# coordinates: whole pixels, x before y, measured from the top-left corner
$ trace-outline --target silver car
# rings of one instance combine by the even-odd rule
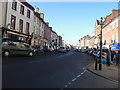
[[[19,40],[5,39],[3,39],[2,42],[2,55],[4,56],[17,55],[24,55],[33,56],[34,54],[34,49],[28,44],[23,41]]]
[[[60,52],[67,52],[66,48],[65,47],[61,47],[57,50]]]

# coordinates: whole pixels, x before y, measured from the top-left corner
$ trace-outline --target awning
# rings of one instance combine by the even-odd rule
[[[117,43],[115,44],[111,47],[112,52],[113,51],[120,51],[120,43]]]

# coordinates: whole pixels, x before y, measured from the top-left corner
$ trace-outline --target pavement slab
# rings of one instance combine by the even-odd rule
[[[95,70],[95,64],[92,64],[88,66],[87,69],[89,71],[97,75],[110,80],[118,83],[119,78],[118,77],[118,73],[119,75],[118,70],[118,66],[113,65],[115,64],[108,66],[104,64],[102,64],[102,69],[100,72],[98,64],[97,66],[98,67],[97,70]]]

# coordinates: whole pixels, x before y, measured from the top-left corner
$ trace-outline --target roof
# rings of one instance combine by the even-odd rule
[[[17,0],[19,1],[23,4],[30,9],[34,11],[34,7],[27,2],[23,0]]]

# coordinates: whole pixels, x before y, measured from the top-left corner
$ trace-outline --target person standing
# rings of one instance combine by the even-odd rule
[[[116,66],[119,66],[120,60],[120,52],[119,50],[117,54],[116,52],[115,60],[116,58]]]
[[[113,63],[115,52],[115,51],[111,51],[111,60]]]

